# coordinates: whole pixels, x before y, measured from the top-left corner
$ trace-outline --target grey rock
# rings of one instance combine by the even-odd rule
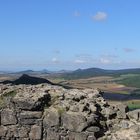
[[[94,136],[88,136],[87,140],[96,140],[96,137]]]
[[[39,112],[35,111],[22,111],[20,114],[20,118],[23,119],[40,119],[42,116],[42,112],[40,110]]]
[[[12,110],[6,109],[2,111],[1,114],[1,124],[4,125],[13,125],[17,124],[17,122],[16,113]]]
[[[76,114],[74,114],[66,113],[62,115],[62,123],[63,127],[71,131],[79,132],[83,132],[81,131],[88,126],[87,121],[86,123],[86,118],[78,113]]]
[[[47,128],[47,136],[45,140],[59,140],[60,138],[59,133],[54,131],[54,130],[49,128],[48,130]]]
[[[54,109],[50,109],[49,111],[46,111],[44,116],[43,123],[44,128],[45,127],[58,126],[60,125],[60,113],[59,115],[58,110]]]
[[[8,130],[7,127],[3,126],[0,126],[0,137],[5,137]]]
[[[70,132],[69,133],[69,140],[87,140],[87,137],[86,133],[80,132],[82,133]]]
[[[42,138],[42,127],[41,126],[37,126],[35,125],[31,127],[31,132],[30,130],[29,138],[32,140],[41,140]]]
[[[140,121],[140,109],[136,109],[138,110],[131,111],[127,113],[127,116],[130,118],[128,119],[133,119],[137,121]]]
[[[86,131],[91,132],[99,132],[100,130],[100,128],[96,126],[90,126],[92,127],[88,127],[86,130]]]

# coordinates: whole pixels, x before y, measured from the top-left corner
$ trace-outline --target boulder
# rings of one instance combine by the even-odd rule
[[[88,126],[88,124],[85,117],[81,115],[78,113],[73,113],[75,114],[71,113],[64,113],[62,116],[61,121],[62,119],[62,124],[64,128],[70,130],[70,131],[81,132]]]

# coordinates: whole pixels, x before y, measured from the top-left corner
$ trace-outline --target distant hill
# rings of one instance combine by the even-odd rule
[[[67,73],[62,74],[62,77],[65,79],[76,79],[87,78],[99,76],[118,76],[124,74],[140,74],[140,68],[133,69],[129,69],[115,70],[108,70],[97,68],[89,68],[87,69],[79,69],[75,71]]]
[[[53,86],[53,83],[46,79],[41,78],[37,77],[33,77],[26,74],[23,74],[23,75],[14,81],[10,81],[8,80],[0,83],[6,84],[10,84],[9,83],[16,85],[23,84],[30,85],[28,84],[32,85],[36,85],[38,84],[45,83],[52,84]]]

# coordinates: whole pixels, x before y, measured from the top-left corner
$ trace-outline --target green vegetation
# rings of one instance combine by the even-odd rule
[[[122,84],[126,86],[133,87],[140,88],[140,75],[135,75],[131,76],[133,75],[129,76],[129,75],[126,76],[117,82],[120,84]]]
[[[0,96],[0,109],[4,108],[5,106],[6,108],[7,102],[8,100],[15,97],[16,93],[17,95],[16,91],[11,91],[9,92],[8,92]]]
[[[16,94],[16,91],[9,91],[11,92],[6,93],[3,95],[2,96],[6,98],[7,96],[7,98],[10,97],[12,98],[16,96],[17,92]]]
[[[59,115],[61,116],[65,111],[66,110],[62,107],[58,107],[57,110]]]
[[[129,101],[126,103],[128,106],[130,111],[131,110],[140,109],[140,100],[131,100],[133,101]]]
[[[0,109],[4,108],[6,105],[5,99],[1,96],[0,99]]]

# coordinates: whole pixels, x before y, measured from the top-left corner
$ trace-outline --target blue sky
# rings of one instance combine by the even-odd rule
[[[114,69],[129,68],[140,67],[140,0],[0,0],[0,70],[15,70],[32,69],[36,70],[45,69],[53,70],[68,69],[72,69],[94,67],[98,67],[108,69]]]

